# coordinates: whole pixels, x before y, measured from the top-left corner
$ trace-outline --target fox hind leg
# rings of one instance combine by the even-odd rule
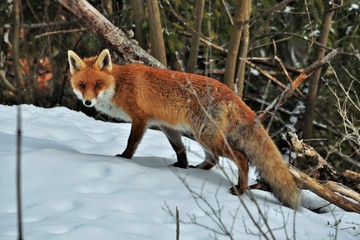
[[[204,150],[205,154],[205,160],[199,164],[195,166],[191,166],[189,167],[202,169],[206,170],[209,170],[215,166],[219,161],[219,157],[213,154],[206,150]]]
[[[235,160],[234,158],[234,162],[237,164],[238,170],[238,184],[230,189],[231,194],[236,195],[240,195],[245,192],[247,188],[248,176],[249,166],[247,157],[241,152],[237,151],[234,151],[233,153]]]
[[[186,154],[186,149],[181,139],[181,134],[177,131],[167,127],[163,126],[160,127],[160,128],[164,133],[167,137],[172,147],[176,153],[177,157],[177,162],[176,162],[172,165],[175,167],[183,168],[187,168],[188,166],[188,162]]]

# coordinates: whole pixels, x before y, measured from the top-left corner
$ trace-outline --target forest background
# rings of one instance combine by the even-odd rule
[[[131,38],[136,39],[140,46],[170,69],[191,72],[212,77],[225,83],[242,97],[244,101],[260,115],[305,68],[331,51],[339,48],[343,51],[303,82],[299,87],[276,112],[270,112],[263,122],[280,148],[288,148],[282,136],[288,126],[292,126],[303,140],[315,148],[326,160],[339,169],[349,169],[359,173],[360,165],[360,81],[358,77],[360,72],[360,6],[357,0],[332,1],[312,0],[293,1],[287,0],[237,1],[233,0],[193,1],[166,0],[152,1],[133,0],[129,1],[104,0],[88,2]],[[106,47],[111,50],[115,63],[124,64],[134,59],[128,59],[97,32],[65,8],[62,1],[9,0],[0,2],[0,103],[8,105],[24,103],[44,107],[65,106],[71,109],[80,110],[98,119],[113,121],[91,110],[81,106],[70,88],[67,59],[67,50],[72,49],[81,56],[94,56]],[[294,165],[306,170],[314,163],[297,158]],[[354,189],[359,191],[359,183],[355,183]]]

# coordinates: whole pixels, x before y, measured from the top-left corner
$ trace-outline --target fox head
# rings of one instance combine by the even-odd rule
[[[74,52],[70,50],[68,52],[68,59],[70,68],[71,78],[71,85],[75,94],[83,103],[87,107],[92,107],[100,101],[107,101],[111,100],[115,93],[115,79],[112,73],[112,63],[110,54],[108,49],[104,49],[98,56],[89,58],[82,59]]]

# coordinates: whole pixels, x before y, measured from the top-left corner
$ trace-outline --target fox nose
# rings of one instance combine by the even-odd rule
[[[88,107],[91,106],[92,102],[90,100],[86,100],[84,103],[84,105]]]

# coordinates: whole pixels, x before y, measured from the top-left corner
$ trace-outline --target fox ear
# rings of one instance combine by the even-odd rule
[[[76,53],[71,50],[68,50],[68,58],[70,69],[70,73],[73,74],[78,71],[79,71],[83,68],[85,64],[84,63],[81,59]]]
[[[112,69],[112,63],[110,53],[108,49],[104,49],[99,55],[95,63],[95,67],[96,67],[100,70],[107,69],[105,70],[111,71]]]

